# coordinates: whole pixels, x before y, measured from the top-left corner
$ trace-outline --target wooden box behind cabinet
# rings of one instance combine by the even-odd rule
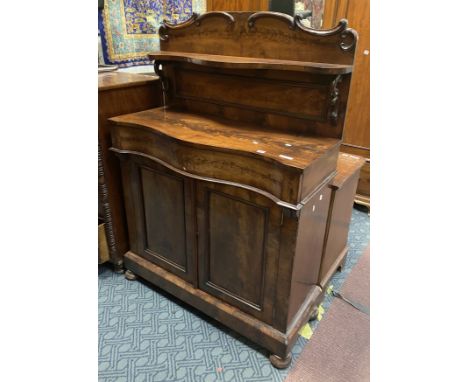
[[[143,110],[161,105],[162,103],[160,82],[157,77],[131,73],[115,72],[103,73],[98,76],[99,103],[98,112],[99,172],[99,218],[103,220],[104,224],[109,255],[105,258],[112,262],[117,268],[122,267],[123,261],[123,255],[128,249],[128,242],[118,159],[109,151],[111,140],[107,119],[117,115]]]
[[[131,249],[123,257],[128,276],[139,275],[271,351],[270,361],[277,367],[286,367],[292,358],[290,352],[302,326],[321,295],[320,270],[332,190],[328,185],[335,176],[352,67],[354,32],[342,24],[327,32],[306,29],[296,18],[270,13],[234,13],[214,12],[192,18],[176,27],[166,24],[160,29],[161,51],[151,54],[165,94],[166,106],[111,118],[112,149],[120,158]],[[308,107],[296,105],[306,98]]]
[[[365,158],[344,153],[340,153],[337,168],[337,175],[329,185],[331,192],[330,205],[322,259],[320,268],[319,283],[322,288],[326,286],[336,270],[342,266],[345,261],[348,250],[347,244],[353,206],[353,202],[355,197],[361,169],[365,162]]]

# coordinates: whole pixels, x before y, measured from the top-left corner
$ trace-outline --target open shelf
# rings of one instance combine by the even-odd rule
[[[323,63],[273,59],[244,57],[206,54],[169,51],[161,51],[148,54],[149,58],[158,61],[171,61],[186,62],[194,64],[215,67],[233,69],[271,69],[289,71],[295,71],[322,74],[338,75],[352,72],[353,65]]]

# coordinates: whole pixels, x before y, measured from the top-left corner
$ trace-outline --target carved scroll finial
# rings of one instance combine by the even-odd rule
[[[165,27],[164,23],[163,25],[161,25],[158,31],[159,37],[161,41],[167,41],[168,37],[169,37],[167,31],[168,33],[168,29]]]
[[[348,23],[346,19],[341,19],[338,24],[338,25],[330,29],[325,29],[321,30],[308,27],[302,24],[302,20],[300,15],[295,15],[294,22],[297,27],[303,31],[316,36],[331,36],[342,32],[346,30]]]
[[[234,17],[230,14],[226,12],[217,11],[211,12],[205,13],[197,17],[197,18],[196,22],[198,27],[204,19],[215,17],[220,17],[225,18],[229,25],[234,25],[235,21]]]
[[[229,25],[233,25],[235,22],[235,18],[230,14],[226,12],[210,12],[199,15],[197,12],[193,12],[190,18],[181,23],[177,24],[173,24],[168,22],[167,20],[163,20],[162,26],[159,28],[159,32],[160,40],[165,41],[169,38],[168,30],[175,30],[187,28],[193,24],[198,27],[206,19],[214,17],[221,17],[226,19]]]
[[[355,46],[358,39],[358,37],[356,31],[352,29],[348,28],[341,34],[342,41],[340,44],[340,48],[344,51],[348,51],[352,50]],[[348,41],[348,43],[345,42]]]
[[[265,11],[261,12],[257,12],[248,17],[248,25],[249,29],[253,28],[254,27],[257,20],[263,18],[272,18],[283,21],[284,22],[288,25],[291,30],[295,29],[295,24],[294,19],[293,17],[286,14],[281,13],[277,12],[270,12]]]
[[[351,51],[355,47],[357,39],[357,35],[356,31],[348,27],[348,21],[345,19],[341,19],[338,24],[338,25],[331,29],[321,30],[314,29],[303,25],[301,17],[297,14],[294,20],[295,24],[299,29],[312,35],[319,36],[330,36],[341,33],[341,37],[340,48],[344,51]]]

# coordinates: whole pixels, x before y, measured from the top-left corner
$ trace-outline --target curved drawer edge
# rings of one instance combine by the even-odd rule
[[[304,205],[303,203],[298,203],[297,205],[283,201],[272,194],[268,192],[252,186],[232,181],[196,175],[180,169],[156,157],[136,151],[130,150],[124,150],[112,147],[109,150],[118,154],[119,155],[134,155],[146,158],[156,162],[161,165],[183,176],[212,183],[217,183],[242,188],[262,195],[273,201],[279,206],[293,210],[300,211]]]
[[[208,149],[228,153],[233,153],[247,157],[264,160],[264,161],[286,169],[289,171],[294,171],[298,173],[302,172],[304,168],[279,160],[275,157],[260,155],[255,152],[211,145],[203,143],[189,141],[171,134],[163,130],[156,129],[147,125],[130,122],[123,122],[118,120],[119,116],[107,119],[115,126],[124,127],[137,128],[163,138],[171,140],[182,145],[202,149]],[[334,145],[339,146],[339,141]]]

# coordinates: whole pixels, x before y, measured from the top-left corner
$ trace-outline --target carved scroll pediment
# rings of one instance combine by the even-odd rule
[[[348,23],[346,19],[341,19],[338,24],[338,25],[331,29],[320,30],[311,28],[303,25],[301,17],[297,15],[294,17],[284,14],[275,12],[258,12],[251,15],[248,20],[248,25],[250,29],[254,28],[257,20],[263,18],[275,18],[279,20],[284,21],[290,30],[294,30],[298,29],[313,36],[322,37],[337,35],[339,34],[343,40],[340,44],[340,48],[344,51],[349,51],[355,46],[357,39],[357,35],[356,31],[348,27]]]
[[[161,43],[161,50],[167,50],[250,57],[258,57],[276,59],[285,59],[301,61],[352,64],[357,40],[357,33],[348,26],[347,20],[343,19],[333,29],[319,30],[304,26],[299,16],[294,17],[276,12],[209,12],[202,14],[194,14],[185,22],[178,24],[170,24],[165,20],[159,30]]]

